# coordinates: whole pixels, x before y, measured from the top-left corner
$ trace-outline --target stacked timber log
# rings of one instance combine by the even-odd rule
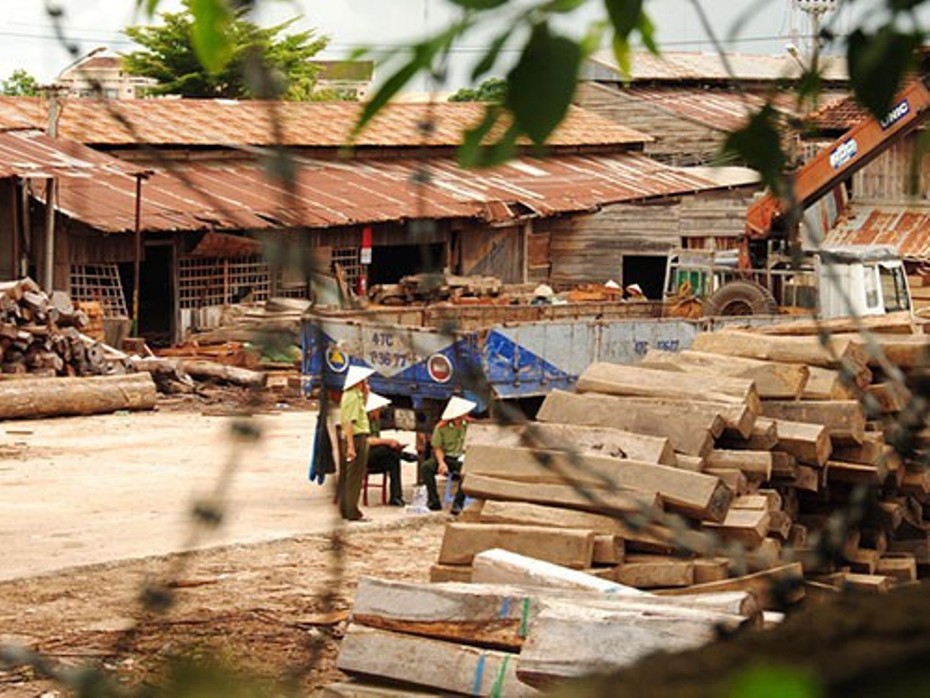
[[[233,342],[265,343],[274,346],[300,343],[300,329],[302,317],[310,307],[310,301],[303,299],[273,297],[262,303],[251,303],[235,304],[224,307],[217,327],[200,331],[192,331],[186,340],[203,346]]]
[[[85,334],[84,330],[92,328],[87,314],[74,306],[67,294],[57,291],[47,294],[30,278],[0,283],[0,371],[3,375],[40,377],[59,376],[78,377],[83,376],[121,374],[127,372],[127,365],[123,358],[110,353],[104,343]]]
[[[397,284],[379,284],[372,287],[368,294],[368,299],[377,304],[395,305],[419,302],[454,301],[470,298],[479,298],[498,297],[502,292],[504,287],[500,278],[489,276],[460,276],[443,273],[439,274],[422,273],[402,277]]]
[[[409,681],[416,685],[485,695],[485,683],[465,684],[479,665],[492,668],[516,696],[528,687],[543,689],[574,675],[609,670],[653,650],[675,650],[712,639],[697,629],[680,646],[659,615],[634,611],[642,603],[696,604],[725,593],[742,595],[741,608],[711,608],[738,616],[720,627],[750,626],[761,608],[769,617],[806,597],[814,602],[847,589],[880,592],[930,575],[930,478],[921,464],[930,445],[925,394],[930,337],[885,319],[864,321],[874,332],[861,337],[840,321],[827,323],[834,335],[820,339],[821,325],[799,323],[753,331],[731,330],[699,335],[690,350],[676,353],[649,351],[638,366],[593,364],[581,376],[573,393],[556,391],[548,395],[533,423],[504,426],[476,422],[469,427],[462,486],[472,500],[459,518],[446,524],[438,559],[429,572],[433,586],[363,581],[339,663],[351,675]],[[430,643],[441,643],[449,663],[421,670]],[[446,666],[467,667],[455,686],[439,683]],[[383,667],[385,657],[418,657],[395,671]],[[514,637],[514,606],[525,609]],[[478,658],[489,647],[506,654]],[[356,695],[348,689],[333,689],[330,695]]]
[[[759,626],[762,616],[752,594],[735,592],[666,598],[501,549],[492,549],[476,555],[476,572],[487,577],[487,582],[426,584],[366,578],[360,579],[350,623],[340,649],[338,665],[342,671],[365,680],[375,677],[393,682],[402,696],[417,688],[457,694],[515,696],[536,695],[566,679],[589,673],[619,669],[652,652],[683,650],[703,645],[722,631],[732,632],[743,626]],[[358,683],[328,687],[329,696],[358,695]]]

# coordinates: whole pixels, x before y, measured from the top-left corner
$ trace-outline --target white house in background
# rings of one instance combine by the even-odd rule
[[[143,97],[146,89],[157,84],[155,79],[128,74],[123,69],[123,59],[119,56],[96,55],[107,49],[101,46],[65,68],[59,75],[56,82],[66,89],[65,95],[71,97],[96,97],[101,96],[105,99],[133,99]]]
[[[107,48],[99,47],[68,66],[59,75],[56,82],[65,89],[65,97],[96,97],[101,96],[105,99],[132,99],[144,97],[146,89],[157,84],[155,79],[132,75],[123,70],[123,59],[119,56],[98,55]],[[328,93],[338,99],[361,100],[366,96],[372,85],[374,73],[374,61],[321,61],[312,61],[319,69],[316,88],[317,93]]]
[[[338,99],[343,99],[360,101],[366,97],[372,86],[375,68],[374,61],[362,60],[358,61],[344,60],[313,60],[312,64],[318,67],[317,80],[315,90],[316,94],[329,93]]]

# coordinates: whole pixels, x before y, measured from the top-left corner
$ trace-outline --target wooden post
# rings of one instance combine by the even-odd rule
[[[134,249],[133,272],[132,329],[133,336],[138,336],[140,327],[139,318],[139,307],[142,251],[141,232],[141,189],[143,174],[136,173],[134,225]]]
[[[46,292],[51,292],[54,286],[55,224],[55,190],[56,180],[49,177],[46,181],[46,212],[43,256],[44,260],[42,271],[42,285]]]

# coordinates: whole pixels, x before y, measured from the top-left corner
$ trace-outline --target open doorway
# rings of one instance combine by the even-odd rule
[[[430,271],[441,271],[445,263],[445,246],[442,242],[437,244],[379,246],[372,248],[372,262],[368,271],[368,285],[397,283],[403,276]]]
[[[667,261],[667,257],[663,255],[659,256],[643,255],[625,255],[622,259],[622,275],[623,285],[638,284],[648,299],[653,300],[661,300],[663,296],[664,281]]]
[[[174,336],[174,314],[175,302],[173,278],[174,248],[170,243],[146,243],[144,258],[140,266],[139,316],[138,332],[150,346],[171,346]]]

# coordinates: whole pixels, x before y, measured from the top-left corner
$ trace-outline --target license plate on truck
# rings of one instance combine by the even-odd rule
[[[394,422],[396,430],[411,431],[415,431],[417,426],[416,418],[416,414],[413,409],[403,408],[394,408]]]

